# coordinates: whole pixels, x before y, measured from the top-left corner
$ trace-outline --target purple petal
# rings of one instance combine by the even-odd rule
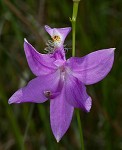
[[[66,27],[64,28],[59,28],[55,29],[59,32],[60,32],[60,33],[63,37],[63,39],[64,41],[67,35],[68,35],[71,30],[71,27]]]
[[[45,25],[45,29],[49,34],[51,37],[55,36],[56,35],[61,36],[62,40],[63,41],[64,41],[66,37],[71,30],[71,27],[59,28],[50,28],[49,26]]]
[[[63,88],[62,91],[60,95],[54,99],[53,98],[50,102],[50,115],[51,127],[54,135],[57,141],[58,143],[62,137],[68,129],[71,122],[72,117],[74,108],[65,101],[65,92]]]
[[[109,48],[111,49],[98,50],[100,51],[93,52],[81,58],[73,57],[68,60],[67,63],[71,69],[72,70],[72,74],[76,77],[82,82],[87,85],[96,83],[103,79],[110,71],[112,67],[114,60],[114,52],[115,48]]]
[[[29,66],[31,70],[36,76],[49,74],[50,73],[54,72],[55,66],[53,63],[54,62],[54,58],[52,58],[50,54],[41,54],[38,52],[36,50],[26,39],[24,43],[24,48],[26,56]]]
[[[91,108],[92,102],[91,97],[87,94],[86,89],[86,88],[81,81],[80,81],[76,78],[71,75],[66,75],[65,85],[66,99],[68,103],[77,108],[80,108],[87,112],[89,112]]]
[[[47,94],[49,93],[49,96],[53,97],[57,96],[60,92],[62,87],[62,83],[60,83],[60,72],[58,71],[54,73],[49,75],[43,75],[36,78],[30,81],[25,87],[20,89],[13,94],[10,98],[8,103],[10,104],[13,103],[20,103],[29,102],[40,103],[44,102],[49,98]]]
[[[52,38],[53,35],[53,29],[51,28],[47,25],[45,25],[45,29],[49,34]]]

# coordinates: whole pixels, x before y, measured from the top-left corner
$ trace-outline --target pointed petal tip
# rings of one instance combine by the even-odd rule
[[[8,104],[10,104],[14,103],[14,100],[12,98],[12,96],[11,96],[8,101]]]
[[[109,55],[113,57],[114,57],[114,53],[116,48],[110,48],[106,50],[108,51],[108,57]]]
[[[47,29],[52,29],[47,25],[45,25],[44,28]]]
[[[69,33],[71,31],[71,27],[67,27],[69,28]]]
[[[13,104],[14,103],[18,104],[22,102],[20,101],[18,101],[10,98],[8,101],[8,104]]]
[[[105,49],[112,53],[114,52],[116,48],[107,48],[109,49]]]
[[[10,98],[8,101],[8,104],[19,103],[21,102],[17,101],[16,101]]]
[[[8,104],[12,104],[12,101],[10,100],[9,99]]]
[[[114,53],[116,49],[116,48],[112,48],[113,50]]]
[[[27,42],[28,43],[27,39],[25,38],[24,37],[24,42]]]
[[[111,48],[110,47],[111,51],[115,51],[116,48]]]
[[[89,113],[91,110],[91,106],[84,111],[87,113]]]
[[[93,52],[93,53],[103,51],[104,52],[108,52],[108,54],[113,53],[114,52],[116,48],[106,48],[104,49],[98,50]]]
[[[92,100],[90,96],[86,101],[85,104],[85,110],[87,113],[90,112],[92,104]]]
[[[61,138],[60,136],[56,136],[58,137],[55,136],[57,142],[58,144],[60,142]]]

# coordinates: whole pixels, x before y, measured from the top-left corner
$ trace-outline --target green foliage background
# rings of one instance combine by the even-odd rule
[[[25,38],[37,48],[42,53],[45,47],[45,43],[49,38],[48,34],[44,31],[44,25],[47,24],[52,27],[60,27],[71,26],[69,19],[72,15],[72,0],[35,0],[0,0],[0,150],[43,150],[69,150],[80,149],[79,133],[75,113],[70,128],[63,138],[60,143],[56,143],[51,131],[49,119],[49,102],[42,104],[32,104],[8,105],[8,98],[20,87],[26,85],[26,83],[34,77],[28,67],[23,48],[23,39]],[[76,37],[76,48],[77,50],[76,55],[80,57],[88,53],[96,50],[105,48],[116,47],[115,56],[115,63],[109,75],[102,81],[94,85],[88,87],[88,93],[93,97],[93,105],[90,113],[87,114],[81,111],[81,118],[82,122],[85,145],[86,150],[122,150],[122,0],[83,0],[80,2],[77,22]],[[67,47],[71,49],[71,32],[66,41]],[[71,57],[71,50],[69,49],[67,53],[67,57]]]

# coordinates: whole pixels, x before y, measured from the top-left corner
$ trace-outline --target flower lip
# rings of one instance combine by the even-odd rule
[[[57,48],[63,46],[64,41],[69,32],[71,31],[71,27],[59,28],[52,28],[47,25],[45,25],[45,30],[48,32],[52,39],[54,44],[54,47]]]
[[[56,35],[52,37],[53,42],[57,41],[61,41],[61,40],[60,36]]]
[[[56,48],[57,47],[61,47],[59,46],[63,45],[63,43],[62,39],[60,35],[54,35],[52,38],[53,44],[54,42],[54,47]]]
[[[55,49],[57,47],[61,47],[59,46],[63,45],[64,41],[62,36],[58,30],[54,28],[53,31],[53,33],[51,37],[54,44]]]

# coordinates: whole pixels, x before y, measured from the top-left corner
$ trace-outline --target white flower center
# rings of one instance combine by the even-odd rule
[[[67,74],[71,74],[71,72],[70,68],[65,66],[66,65],[63,65],[59,67],[61,74],[61,79],[64,81],[66,78]]]

